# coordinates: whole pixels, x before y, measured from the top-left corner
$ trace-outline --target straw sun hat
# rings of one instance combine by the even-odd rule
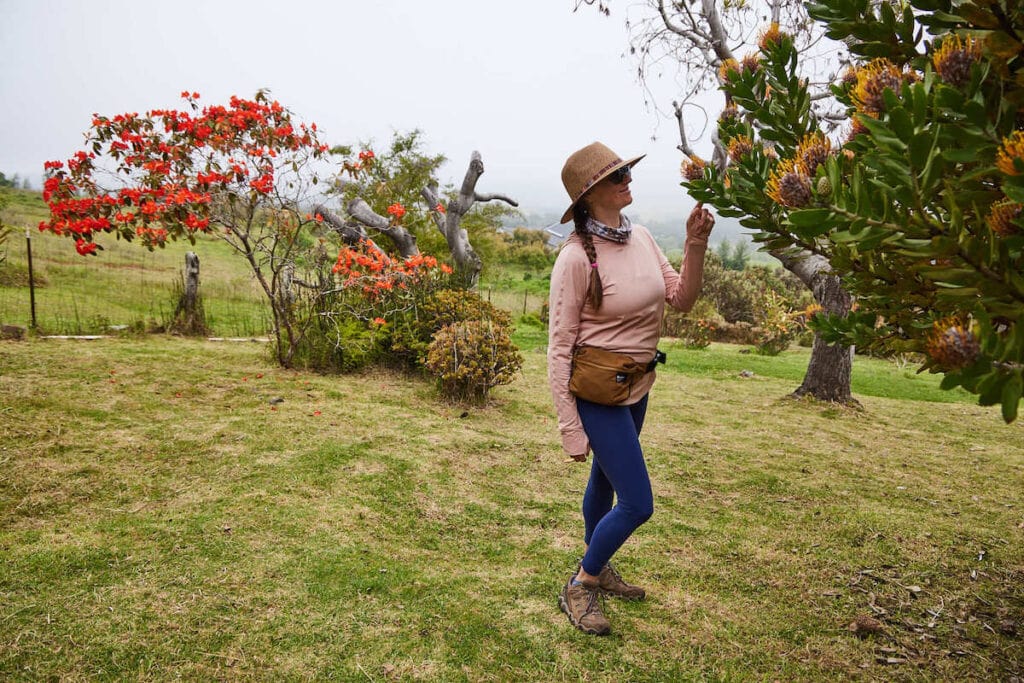
[[[585,193],[603,179],[615,171],[625,166],[632,167],[647,155],[641,155],[624,161],[609,148],[600,142],[594,142],[573,153],[564,164],[561,174],[562,182],[572,202],[561,218],[561,223],[566,223],[572,220],[574,206]]]

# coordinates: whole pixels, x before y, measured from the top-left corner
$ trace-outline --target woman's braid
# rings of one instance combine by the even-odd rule
[[[580,238],[585,252],[591,265],[587,299],[595,310],[600,309],[603,298],[603,287],[598,266],[596,251],[591,233],[586,228],[589,217],[589,213],[583,201],[577,201],[573,208],[573,215],[575,231]]]

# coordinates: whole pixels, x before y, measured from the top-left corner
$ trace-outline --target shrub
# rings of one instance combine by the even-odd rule
[[[466,320],[446,325],[436,334],[427,354],[426,367],[438,379],[439,389],[445,397],[456,400],[480,403],[486,400],[489,390],[494,387],[511,383],[522,365],[523,358],[511,340],[508,326],[491,320]]]
[[[787,349],[800,333],[803,327],[801,323],[789,312],[782,297],[769,290],[765,295],[762,301],[759,317],[759,334],[754,348],[760,355],[775,356]]]
[[[790,309],[802,308],[813,301],[813,295],[797,277],[782,269],[774,269],[761,265],[752,265],[741,271],[724,268],[718,256],[710,252],[706,257],[702,293],[702,298],[708,299],[725,322],[734,323],[740,322],[755,323],[766,291],[770,291],[781,297]]]
[[[663,335],[678,338],[687,349],[702,349],[708,347],[713,339],[713,335],[720,326],[722,321],[711,303],[706,299],[700,298],[690,312],[684,313],[666,307],[662,328]]]
[[[301,302],[305,312],[295,317],[303,323],[303,337],[296,351],[294,364],[322,371],[351,371],[374,363],[412,370],[421,364],[435,326],[429,324],[432,313],[424,307],[439,288],[448,286],[451,269],[430,256],[419,254],[403,260],[391,257],[369,242],[342,249],[328,277],[335,278],[335,286],[322,296],[314,294],[314,299]]]

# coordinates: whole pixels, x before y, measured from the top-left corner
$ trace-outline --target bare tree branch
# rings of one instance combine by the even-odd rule
[[[474,193],[475,201],[487,203],[486,202],[497,200],[503,201],[508,204],[514,207],[519,207],[518,202],[508,197],[507,195],[494,193],[488,194]]]
[[[321,215],[328,226],[341,237],[344,242],[348,244],[357,244],[360,240],[365,240],[369,241],[369,237],[360,224],[353,222],[345,222],[335,213],[323,205],[318,204],[314,206],[314,212]]]
[[[395,244],[403,258],[408,258],[419,253],[415,236],[399,225],[392,225],[388,219],[378,214],[361,198],[357,198],[350,201],[346,207],[347,213],[356,221],[381,232],[388,236]]]

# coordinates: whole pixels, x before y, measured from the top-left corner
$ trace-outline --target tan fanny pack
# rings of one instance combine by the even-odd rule
[[[656,351],[654,358],[646,364],[636,362],[631,356],[590,346],[580,346],[574,349],[569,386],[570,392],[577,397],[595,403],[612,406],[621,404],[629,400],[635,382],[642,376],[653,370],[658,362],[664,363],[666,358],[664,352]]]

